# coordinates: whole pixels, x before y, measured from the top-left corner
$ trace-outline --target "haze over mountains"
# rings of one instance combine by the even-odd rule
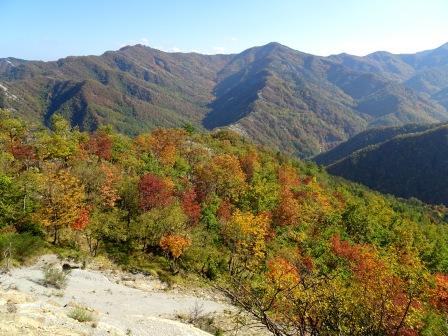
[[[343,54],[326,57],[315,56],[297,51],[276,43],[271,43],[264,46],[251,48],[239,54],[231,55],[204,55],[193,53],[167,53],[140,45],[129,46],[97,56],[68,57],[54,62],[26,61],[13,58],[0,59],[0,104],[15,109],[20,114],[32,120],[47,122],[53,114],[60,113],[84,130],[92,130],[103,124],[111,124],[123,133],[134,134],[159,126],[170,127],[190,123],[201,128],[231,127],[257,142],[275,147],[302,156],[309,156],[329,149],[363,130],[383,126],[399,126],[411,123],[430,124],[448,120],[448,43],[436,49],[412,54],[400,55],[378,52],[362,57]]]

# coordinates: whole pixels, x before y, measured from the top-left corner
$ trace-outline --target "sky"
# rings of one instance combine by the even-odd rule
[[[183,0],[27,0],[0,0],[0,57],[12,57],[37,60],[54,60],[71,55],[98,55],[108,50],[116,50],[123,46],[141,43],[164,51],[183,52],[197,52],[209,54],[226,53],[237,53],[254,46],[264,45],[274,40],[297,50],[323,56],[345,52],[356,55],[363,55],[380,50],[396,53],[409,53],[438,47],[448,41],[448,0]]]

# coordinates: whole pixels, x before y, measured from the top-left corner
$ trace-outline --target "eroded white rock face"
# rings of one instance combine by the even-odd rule
[[[4,85],[0,83],[0,90],[4,91],[5,94],[7,98],[14,100],[17,100],[18,98],[17,96],[9,92],[8,88]]]
[[[73,269],[70,274],[68,284],[64,291],[55,290],[41,285],[42,274],[41,268],[44,264],[58,262],[53,256],[44,256],[34,266],[15,269],[9,274],[0,275],[0,335],[65,335],[125,335],[144,336],[148,335],[161,336],[204,336],[209,334],[194,327],[174,320],[179,315],[188,314],[199,304],[204,314],[218,313],[230,308],[227,304],[200,297],[163,290],[157,286],[152,286],[149,280],[145,285],[130,287],[120,281],[120,277],[114,277],[109,274],[91,270]],[[68,314],[75,304],[91,308],[97,317],[97,321],[81,323],[69,317]],[[143,279],[138,279],[138,283],[146,282]],[[152,284],[158,284],[154,279]],[[133,282],[127,278],[126,282]]]
[[[58,335],[62,336],[95,335],[101,336],[110,335],[155,335],[204,336],[208,334],[189,325],[183,324],[179,322],[150,316],[141,317],[136,320],[134,316],[128,321],[134,324],[131,328],[127,328],[123,329],[124,325],[118,321],[114,321],[111,316],[101,317],[99,321],[94,323],[90,322],[82,323],[75,321],[67,316],[68,308],[51,301],[43,302],[30,296],[24,296],[24,294],[14,290],[0,290],[0,335],[5,336],[27,335],[32,336],[49,336]],[[8,311],[7,306],[15,308]]]

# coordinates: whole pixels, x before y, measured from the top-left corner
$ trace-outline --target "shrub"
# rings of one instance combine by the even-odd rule
[[[217,279],[217,278],[222,271],[223,267],[221,261],[218,261],[214,259],[209,259],[207,262],[205,270],[205,275],[208,279],[213,280]]]
[[[53,265],[47,265],[42,268],[42,269],[44,276],[43,282],[45,286],[51,286],[60,289],[64,288],[67,284],[68,272],[59,269]]]
[[[216,322],[213,316],[205,313],[203,308],[203,304],[196,302],[189,312],[186,316],[179,316],[180,319],[186,322],[195,326],[195,327],[207,332],[213,335],[217,335],[219,336],[223,335],[223,331],[218,327],[216,326]]]
[[[43,247],[44,243],[42,239],[29,233],[17,234],[19,233],[9,233],[7,234],[0,235],[0,251],[3,251],[11,246],[11,256],[12,258],[22,262],[28,258],[38,253],[41,248]],[[0,259],[2,258],[0,255]]]
[[[68,314],[68,318],[69,317],[78,321],[79,322],[90,322],[94,320],[94,316],[92,312],[87,309],[87,308],[79,306],[75,306]]]

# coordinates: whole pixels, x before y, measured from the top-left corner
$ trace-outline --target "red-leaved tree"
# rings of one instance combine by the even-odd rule
[[[173,201],[173,196],[174,188],[173,184],[171,180],[162,178],[152,174],[148,173],[142,176],[138,184],[140,206],[145,212],[155,207],[162,206],[166,206],[170,205]]]
[[[188,217],[190,221],[191,224],[195,224],[198,223],[201,215],[201,207],[197,200],[197,196],[195,191],[194,188],[190,188],[185,191],[182,196],[182,207],[185,213]]]
[[[112,140],[110,136],[106,132],[100,131],[91,136],[87,144],[87,149],[90,153],[95,155],[102,159],[106,160],[110,160],[112,156]]]
[[[90,212],[88,208],[85,208],[81,210],[79,215],[77,219],[73,222],[72,227],[74,230],[81,231],[85,229],[89,223],[90,219]]]

